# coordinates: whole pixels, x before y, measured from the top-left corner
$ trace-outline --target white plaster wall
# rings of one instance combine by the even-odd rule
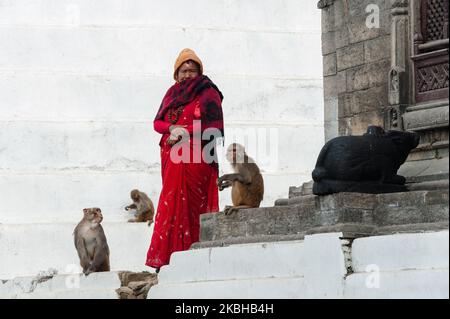
[[[232,140],[231,136],[241,128],[250,133],[271,131],[276,133],[276,142],[269,159],[249,154],[259,160],[266,182],[266,195],[262,206],[271,206],[276,198],[287,197],[288,187],[310,180],[310,173],[323,142],[322,69],[320,35],[320,11],[316,7],[316,1],[228,0],[213,1],[109,0],[0,0],[0,195],[0,223],[42,223],[79,221],[82,207],[98,206],[103,209],[106,221],[126,221],[122,209],[128,203],[129,189],[136,187],[148,192],[156,205],[161,185],[158,141],[160,136],[152,130],[152,121],[164,93],[172,83],[173,62],[183,47],[192,47],[203,60],[205,71],[218,85],[225,97],[223,104],[228,145]],[[230,203],[230,193],[226,191],[221,193],[220,206]],[[230,171],[227,163],[221,163],[222,172]]]
[[[82,273],[72,234],[77,223],[41,223],[39,224],[8,224],[0,225],[0,279],[9,279],[19,276],[32,276],[49,269],[54,269],[60,274]],[[145,265],[146,255],[150,242],[153,225],[149,227],[144,223],[118,223],[104,222],[103,226],[110,250],[110,261],[111,271],[153,271]]]

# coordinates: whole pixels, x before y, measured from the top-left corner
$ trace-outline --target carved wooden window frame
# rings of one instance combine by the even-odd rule
[[[412,59],[413,63],[413,81],[414,103],[421,103],[435,100],[444,99],[449,97],[449,87],[448,83],[449,73],[449,59],[448,55],[449,51],[448,24],[448,0],[421,0],[419,6],[414,7],[420,11],[416,16],[415,23],[418,25],[414,28],[416,32],[414,35],[414,47]],[[435,5],[437,1],[442,6],[438,14],[442,20],[442,10],[444,10],[443,14],[442,31],[441,39],[429,39],[428,24],[427,25],[429,12],[427,10],[429,5]],[[432,13],[436,13],[435,9]]]

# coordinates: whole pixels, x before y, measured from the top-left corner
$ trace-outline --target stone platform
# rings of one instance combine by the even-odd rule
[[[448,266],[448,230],[426,233],[397,234],[359,238],[353,240],[345,239],[343,233],[332,233],[308,235],[302,240],[238,244],[225,247],[213,247],[177,252],[172,255],[170,265],[162,267],[158,277],[158,284],[149,290],[147,299],[204,299],[262,299],[323,298],[344,299],[367,298],[371,299],[426,298],[448,298],[449,275]]]
[[[192,248],[212,247],[243,243],[293,240],[303,239],[305,235],[318,233],[337,232],[342,232],[344,237],[351,238],[385,234],[418,232],[448,229],[449,207],[448,190],[435,190],[431,191],[416,191],[399,193],[383,194],[341,193],[324,196],[309,195],[299,196],[277,201],[276,206],[243,210],[227,217],[222,213],[214,213],[206,214],[201,217],[201,235],[200,242],[193,245]]]

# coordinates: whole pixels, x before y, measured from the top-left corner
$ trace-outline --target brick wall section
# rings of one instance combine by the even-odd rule
[[[325,133],[326,141],[339,135],[358,135],[364,132],[368,125],[383,125],[382,107],[388,104],[388,95],[387,86],[390,63],[390,50],[391,46],[390,37],[391,16],[390,14],[391,0],[336,0],[328,1],[322,11],[322,46],[324,79]],[[379,6],[380,22],[379,28],[367,28],[366,19],[371,12],[366,12],[366,8],[370,3]]]

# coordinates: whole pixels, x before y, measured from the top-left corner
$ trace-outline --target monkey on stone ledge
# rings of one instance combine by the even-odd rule
[[[77,252],[80,259],[80,264],[83,269],[83,273],[87,275],[93,272],[97,272],[110,271],[110,266],[109,255],[110,253],[105,234],[101,225],[100,224],[103,219],[100,208],[93,207],[95,208],[87,208],[83,209],[84,216],[74,230],[74,241]]]
[[[264,195],[264,187],[263,178],[257,165],[252,158],[248,157],[243,146],[234,142],[228,147],[226,155],[227,160],[229,161],[235,173],[233,174],[226,174],[220,177],[217,183],[220,191],[228,187],[232,186],[232,200],[233,206],[226,206],[224,210],[224,215],[229,215],[242,209],[259,207]]]
[[[148,221],[149,227],[153,223],[154,211],[154,207],[153,203],[150,199],[145,193],[140,191],[136,189],[133,189],[130,194],[131,200],[132,198],[133,203],[125,207],[126,212],[131,209],[135,209],[136,211],[135,218],[127,220],[129,222],[143,222]]]

